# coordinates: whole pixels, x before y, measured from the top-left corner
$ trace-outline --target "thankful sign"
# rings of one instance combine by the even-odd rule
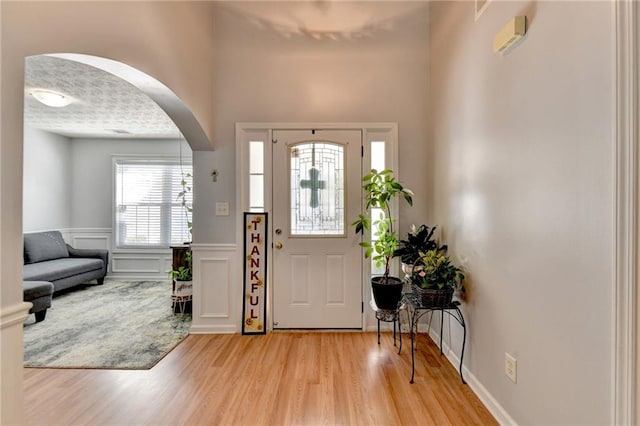
[[[244,243],[244,287],[243,310],[243,321],[242,334],[266,334],[266,298],[267,244],[267,213],[250,213],[244,212],[244,221],[245,238]]]

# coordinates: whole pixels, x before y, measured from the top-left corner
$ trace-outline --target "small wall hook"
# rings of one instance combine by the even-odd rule
[[[211,173],[212,180],[213,182],[217,182],[218,172],[218,170],[217,169],[213,169]]]

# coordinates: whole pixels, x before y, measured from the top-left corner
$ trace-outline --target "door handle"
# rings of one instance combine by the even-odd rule
[[[277,242],[276,244],[275,242],[275,248],[278,249],[282,249],[283,246],[281,242]]]

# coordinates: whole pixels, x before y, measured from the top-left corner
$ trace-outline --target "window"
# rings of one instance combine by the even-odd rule
[[[370,141],[371,155],[371,161],[370,168],[380,171],[386,169],[386,157],[385,155],[386,145],[385,141]],[[371,236],[370,234],[371,241],[375,241],[375,235],[378,230],[375,222],[382,216],[386,216],[385,211],[379,208],[372,208],[370,213],[371,225]],[[371,262],[371,276],[384,274],[384,267],[377,268],[375,262]]]
[[[328,235],[345,236],[344,182],[345,178],[344,173],[345,162],[344,155],[344,146],[333,143],[318,141],[311,141],[289,146],[290,168],[290,235]]]
[[[261,141],[249,141],[249,170],[250,174],[249,179],[249,211],[254,212],[264,212],[264,143]]]
[[[167,248],[173,245],[178,245],[191,240],[188,223],[191,223],[191,212],[184,208],[178,195],[184,190],[181,183],[184,178],[186,189],[186,204],[190,211],[192,204],[192,164],[182,164],[176,159],[128,159],[116,158],[115,163],[115,240],[117,248]]]

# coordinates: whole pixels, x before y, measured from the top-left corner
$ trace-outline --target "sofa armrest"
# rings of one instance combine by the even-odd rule
[[[80,249],[74,248],[67,244],[67,246],[69,253],[69,257],[88,258],[98,258],[103,260],[103,272],[105,276],[107,272],[108,262],[108,256],[109,252],[105,249]]]

